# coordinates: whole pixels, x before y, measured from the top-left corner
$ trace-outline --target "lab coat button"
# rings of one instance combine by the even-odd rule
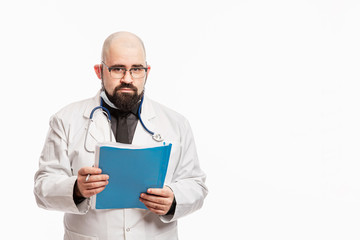
[[[129,232],[130,232],[130,228],[126,228],[126,231]]]

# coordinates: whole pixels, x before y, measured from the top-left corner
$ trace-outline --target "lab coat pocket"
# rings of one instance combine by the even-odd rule
[[[87,236],[85,235],[73,232],[66,229],[65,230],[64,240],[98,240],[98,237]]]
[[[175,227],[170,230],[160,234],[161,235],[159,235],[155,237],[154,236],[154,240],[178,240],[178,234],[177,227]]]

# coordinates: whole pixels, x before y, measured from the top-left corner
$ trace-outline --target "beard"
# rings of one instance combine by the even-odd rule
[[[112,94],[110,94],[104,89],[107,96],[110,101],[122,112],[126,113],[131,112],[131,111],[139,101],[140,101],[144,94],[143,90],[139,95],[138,93],[138,89],[134,85],[125,83],[121,83],[120,85],[115,88]],[[128,88],[132,90],[134,91],[132,92],[120,92],[119,90],[123,88]]]

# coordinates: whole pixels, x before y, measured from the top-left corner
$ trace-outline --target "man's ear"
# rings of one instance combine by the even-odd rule
[[[94,64],[94,69],[96,74],[99,79],[102,79],[102,68],[101,64],[96,64],[95,66]]]
[[[147,71],[146,75],[145,82],[146,83],[149,73],[151,69],[151,67],[149,64],[147,67]]]

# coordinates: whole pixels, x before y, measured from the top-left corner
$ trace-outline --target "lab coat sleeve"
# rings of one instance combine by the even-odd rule
[[[198,157],[192,131],[188,122],[185,119],[184,124],[183,134],[181,137],[181,141],[180,145],[181,149],[180,160],[173,177],[172,183],[168,185],[172,190],[176,199],[176,207],[174,215],[169,215],[161,216],[160,219],[165,223],[174,221],[199,209],[202,207],[204,200],[208,192],[208,190],[205,184],[206,176],[204,172],[200,168]]]
[[[67,155],[67,147],[66,128],[60,119],[55,114],[50,121],[50,127],[39,161],[39,168],[35,175],[34,194],[39,207],[50,210],[56,210],[69,213],[80,214],[85,214],[88,210],[90,205],[88,199],[77,205],[74,203],[73,194],[74,185],[78,175],[73,176],[69,159]]]

